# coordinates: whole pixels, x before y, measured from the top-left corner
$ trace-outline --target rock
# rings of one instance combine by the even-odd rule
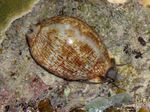
[[[131,100],[131,96],[129,94],[125,93],[120,93],[122,94],[118,94],[108,98],[100,97],[92,101],[88,104],[85,106],[85,107],[88,112],[103,111],[108,108],[112,106],[116,106],[124,104],[128,104]]]

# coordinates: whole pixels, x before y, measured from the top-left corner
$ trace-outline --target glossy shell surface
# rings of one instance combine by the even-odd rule
[[[105,46],[98,35],[92,30],[90,26],[78,19],[71,17],[53,17],[38,24],[33,27],[31,32],[27,35],[27,39],[29,46],[30,51],[32,56],[36,62],[47,70],[55,75],[68,80],[92,80],[100,78],[101,76],[105,76],[106,73],[111,66],[112,66],[110,56],[109,58],[108,52]]]

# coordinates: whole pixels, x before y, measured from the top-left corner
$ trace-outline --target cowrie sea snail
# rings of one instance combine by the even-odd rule
[[[113,65],[111,59],[105,46],[100,38],[91,28],[91,27],[84,22],[76,18],[72,17],[64,17],[56,16],[35,25],[27,36],[27,40],[29,45],[30,52],[34,60],[40,65],[48,71],[61,78],[68,80],[81,81],[79,80],[86,81],[97,82],[101,80],[102,77],[106,77],[107,74],[112,73],[111,68],[113,68]]]

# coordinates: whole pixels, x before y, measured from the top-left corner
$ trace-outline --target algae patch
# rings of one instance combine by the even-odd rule
[[[4,31],[5,29],[13,18],[20,15],[24,12],[30,9],[31,7],[37,0],[0,0],[0,32]]]

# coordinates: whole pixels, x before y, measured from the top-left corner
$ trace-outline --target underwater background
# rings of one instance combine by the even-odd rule
[[[126,2],[117,4],[106,0],[38,0],[0,0],[0,73],[0,112],[24,112],[28,111],[35,112],[92,112],[100,111],[113,112],[150,112],[150,16],[149,1],[145,0],[126,0]],[[117,64],[123,64],[124,66],[117,67],[118,73],[120,76],[120,80],[115,83],[119,88],[107,82],[104,82],[100,84],[90,84],[78,82],[67,81],[57,77],[55,75],[48,72],[38,65],[33,59],[30,53],[28,44],[26,40],[26,36],[30,30],[30,26],[31,26],[47,19],[58,15],[61,16],[72,16],[80,19],[90,25],[93,30],[98,34],[106,46],[110,56],[114,58]]]

